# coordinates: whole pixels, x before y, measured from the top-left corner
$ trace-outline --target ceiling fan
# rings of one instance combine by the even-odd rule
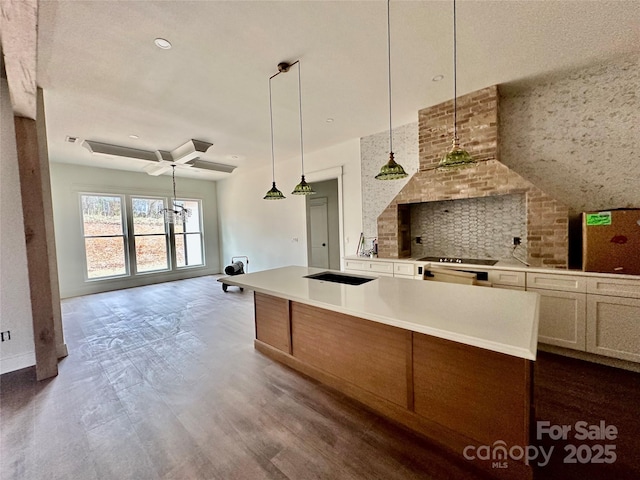
[[[200,159],[200,155],[205,153],[213,144],[205,141],[190,139],[190,140],[171,151],[158,150],[152,151],[132,148],[89,140],[85,140],[82,145],[93,154],[100,155],[125,157],[154,162],[143,169],[148,175],[157,176],[169,171],[173,165],[182,169],[190,168],[227,173],[231,173],[237,166],[211,162]]]

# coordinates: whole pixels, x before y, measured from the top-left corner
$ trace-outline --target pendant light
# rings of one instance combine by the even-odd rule
[[[162,212],[164,216],[165,222],[172,224],[183,224],[191,215],[191,211],[183,206],[177,203],[176,191],[175,174],[175,169],[176,165],[174,164],[172,165],[173,196],[172,202],[173,208],[164,208]]]
[[[387,17],[388,63],[388,86],[389,108],[389,140],[390,148],[389,161],[382,167],[380,172],[374,177],[379,180],[391,180],[404,178],[408,176],[408,175],[400,164],[397,164],[394,159],[393,147],[392,120],[392,101],[391,78],[391,53],[390,30],[390,0],[387,0]]]
[[[282,192],[277,189],[275,179],[275,166],[274,145],[273,122],[272,94],[271,83],[272,78],[278,74],[275,74],[269,78],[269,100],[270,122],[271,149],[272,165],[272,187],[266,194],[263,198],[266,200],[277,200],[286,198],[282,193]]]
[[[304,172],[304,159],[303,136],[302,110],[301,87],[301,64],[299,60],[295,62],[298,66],[298,80],[299,102],[300,136],[301,164],[301,182],[296,186],[292,192],[295,195],[310,195],[316,193],[308,183],[306,182]]]
[[[446,170],[471,166],[477,163],[468,152],[460,148],[459,143],[459,139],[457,135],[457,52],[456,17],[456,0],[453,0],[453,39],[454,79],[454,132],[451,150],[443,157],[438,166],[439,170]]]

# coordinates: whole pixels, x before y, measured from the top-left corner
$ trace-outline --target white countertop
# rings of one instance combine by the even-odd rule
[[[353,255],[342,257],[346,260],[356,260],[382,262],[411,263],[418,263],[422,265],[437,266],[445,268],[462,268],[479,270],[483,271],[488,270],[501,270],[518,271],[534,273],[544,273],[606,278],[640,280],[640,275],[636,275],[609,273],[589,272],[581,270],[557,268],[528,267],[516,261],[500,261],[493,265],[485,265],[458,263],[436,262],[432,262],[416,259],[418,258],[392,258],[368,257]]]
[[[360,286],[348,285],[304,278],[307,275],[327,271],[323,269],[294,266],[290,266],[269,270],[221,278],[217,281],[255,291],[417,332],[526,359],[535,360],[538,334],[539,297],[538,293],[388,277],[368,277],[364,275],[349,275],[375,279]],[[332,271],[333,273],[345,275],[345,272]]]

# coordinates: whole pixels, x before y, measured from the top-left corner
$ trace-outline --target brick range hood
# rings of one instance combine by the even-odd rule
[[[479,163],[475,166],[453,171],[439,171],[435,169],[444,154],[449,149],[453,131],[452,121],[453,100],[419,111],[419,169],[380,215],[377,220],[379,257],[384,258],[405,258],[411,256],[410,205],[419,203],[514,194],[524,194],[526,203],[527,262],[536,267],[568,268],[568,208],[550,197],[499,161],[499,94],[497,86],[492,86],[458,98],[458,131],[463,145]]]

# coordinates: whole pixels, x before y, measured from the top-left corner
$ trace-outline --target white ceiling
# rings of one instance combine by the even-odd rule
[[[268,81],[280,61],[301,60],[305,153],[388,129],[386,1],[48,1],[39,2],[38,85],[44,89],[50,160],[142,172],[149,162],[96,156],[78,144],[65,143],[66,135],[140,149],[170,151],[192,138],[215,144],[201,159],[238,166],[237,170],[270,164]],[[464,94],[490,85],[522,81],[640,50],[640,1],[462,1],[458,1],[458,94]],[[417,120],[417,110],[452,98],[452,1],[392,1],[391,10],[393,109],[394,127]],[[276,161],[299,156],[297,73],[294,69],[273,79],[273,93]],[[225,178],[228,174],[182,170],[178,175],[211,180]],[[155,37],[170,39],[174,48],[164,51],[153,45]],[[430,80],[443,73],[444,81]]]

